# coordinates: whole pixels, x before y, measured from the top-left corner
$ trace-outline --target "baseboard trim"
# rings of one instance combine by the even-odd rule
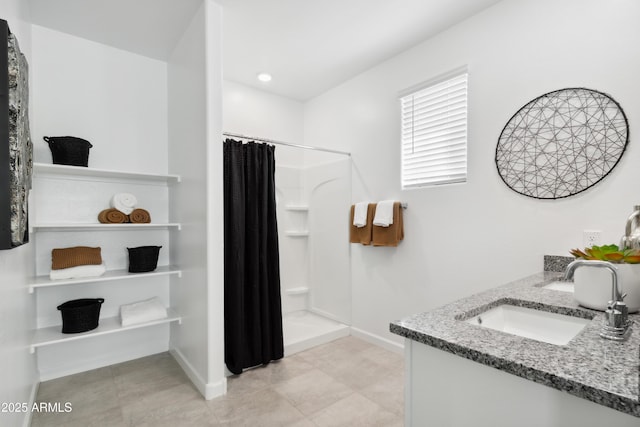
[[[180,351],[179,349],[174,348],[169,350],[170,353],[205,399],[210,400],[216,397],[224,395],[226,392],[227,384],[226,377],[224,377],[219,381],[215,383],[208,383],[203,379]]]
[[[351,329],[351,335],[357,338],[359,338],[371,343],[377,345],[386,349],[400,354],[404,354],[404,344],[395,342],[381,336],[373,334],[352,326]]]
[[[33,385],[31,389],[31,392],[29,398],[29,408],[33,408],[34,404],[35,404],[40,382],[36,381]],[[31,425],[32,415],[32,411],[30,411],[32,410],[26,411],[24,420],[23,421],[23,427],[28,427]]]

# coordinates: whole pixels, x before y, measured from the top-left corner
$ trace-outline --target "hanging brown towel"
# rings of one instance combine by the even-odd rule
[[[75,246],[77,247],[61,248],[56,248],[52,250],[52,270],[57,270],[86,265],[102,265],[101,248],[97,247]]]
[[[396,247],[404,237],[403,220],[403,214],[400,202],[395,202],[393,208],[393,223],[388,227],[372,226],[372,240],[374,246],[385,246]]]
[[[370,245],[372,238],[372,224],[375,211],[375,204],[369,204],[367,210],[367,222],[365,226],[360,228],[353,225],[355,206],[353,205],[351,206],[350,215],[350,243],[360,243],[364,245]]]
[[[125,214],[114,208],[109,208],[111,209],[106,209],[100,212],[98,216],[99,223],[110,224],[117,224],[124,223],[128,222],[128,218]]]
[[[140,224],[141,223],[150,223],[151,221],[150,213],[147,210],[139,208],[135,208],[129,215],[129,222],[134,223]]]

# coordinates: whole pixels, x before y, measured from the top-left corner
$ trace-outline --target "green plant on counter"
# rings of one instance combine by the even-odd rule
[[[589,248],[585,248],[584,251],[577,249],[570,250],[570,253],[577,258],[588,260],[597,260],[608,261],[614,263],[621,263],[636,264],[640,263],[640,250],[632,249],[621,250],[616,244],[610,244],[612,245],[597,246],[593,246]]]

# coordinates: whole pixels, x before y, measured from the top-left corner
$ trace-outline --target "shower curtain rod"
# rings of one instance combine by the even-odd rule
[[[316,147],[297,144],[274,140],[262,138],[252,137],[240,134],[231,133],[227,132],[223,132],[223,136],[233,137],[248,140],[258,141],[268,143],[293,147],[306,149],[318,151],[323,151],[337,154],[341,154],[346,155],[350,157],[352,153],[336,150]]]

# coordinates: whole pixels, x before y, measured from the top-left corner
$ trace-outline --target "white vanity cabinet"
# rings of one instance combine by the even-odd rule
[[[481,426],[502,427],[542,427],[595,426],[638,427],[640,419],[633,416],[564,392],[424,344],[410,339],[405,339],[405,426],[410,427],[434,426],[451,427]]]

